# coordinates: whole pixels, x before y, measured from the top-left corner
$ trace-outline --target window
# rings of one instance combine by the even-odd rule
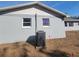
[[[45,26],[49,26],[49,18],[43,18],[43,25]]]
[[[69,22],[69,26],[73,26],[73,22]]]
[[[65,22],[65,26],[67,27],[67,22]]]
[[[78,24],[79,26],[79,21]]]
[[[27,26],[31,26],[31,18],[23,18],[23,27]]]

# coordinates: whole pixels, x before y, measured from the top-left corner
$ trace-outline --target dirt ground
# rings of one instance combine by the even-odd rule
[[[5,44],[1,44],[0,47],[0,56],[3,57],[78,57],[79,55],[79,31],[69,31],[71,32],[66,32],[67,38],[58,39],[46,40],[46,48],[44,49],[38,49],[37,47],[37,49],[31,44],[27,42],[18,42]]]

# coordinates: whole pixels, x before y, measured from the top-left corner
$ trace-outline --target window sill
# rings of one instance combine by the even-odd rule
[[[45,27],[50,27],[48,26],[42,26]]]
[[[21,28],[31,28],[31,26],[24,26]]]

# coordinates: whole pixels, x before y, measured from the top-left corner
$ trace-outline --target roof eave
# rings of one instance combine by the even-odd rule
[[[21,7],[26,6],[33,5],[37,4],[46,8],[59,14],[65,17],[69,17],[69,15],[64,14],[64,13],[57,10],[46,5],[40,2],[30,2],[28,3],[22,4],[14,6],[7,7],[3,8],[0,8],[0,12],[1,11],[12,9]]]

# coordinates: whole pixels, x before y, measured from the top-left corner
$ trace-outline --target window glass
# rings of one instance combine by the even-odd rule
[[[23,18],[23,26],[31,26],[31,18]]]
[[[79,21],[78,24],[79,26]]]
[[[67,26],[67,22],[65,22],[65,26]]]
[[[43,25],[45,26],[49,26],[49,18],[43,18]]]
[[[69,26],[73,26],[74,25],[73,22],[69,22]]]
[[[31,19],[29,18],[25,18],[24,17],[23,22],[31,22]]]
[[[23,26],[30,26],[32,24],[28,23],[23,23]]]

